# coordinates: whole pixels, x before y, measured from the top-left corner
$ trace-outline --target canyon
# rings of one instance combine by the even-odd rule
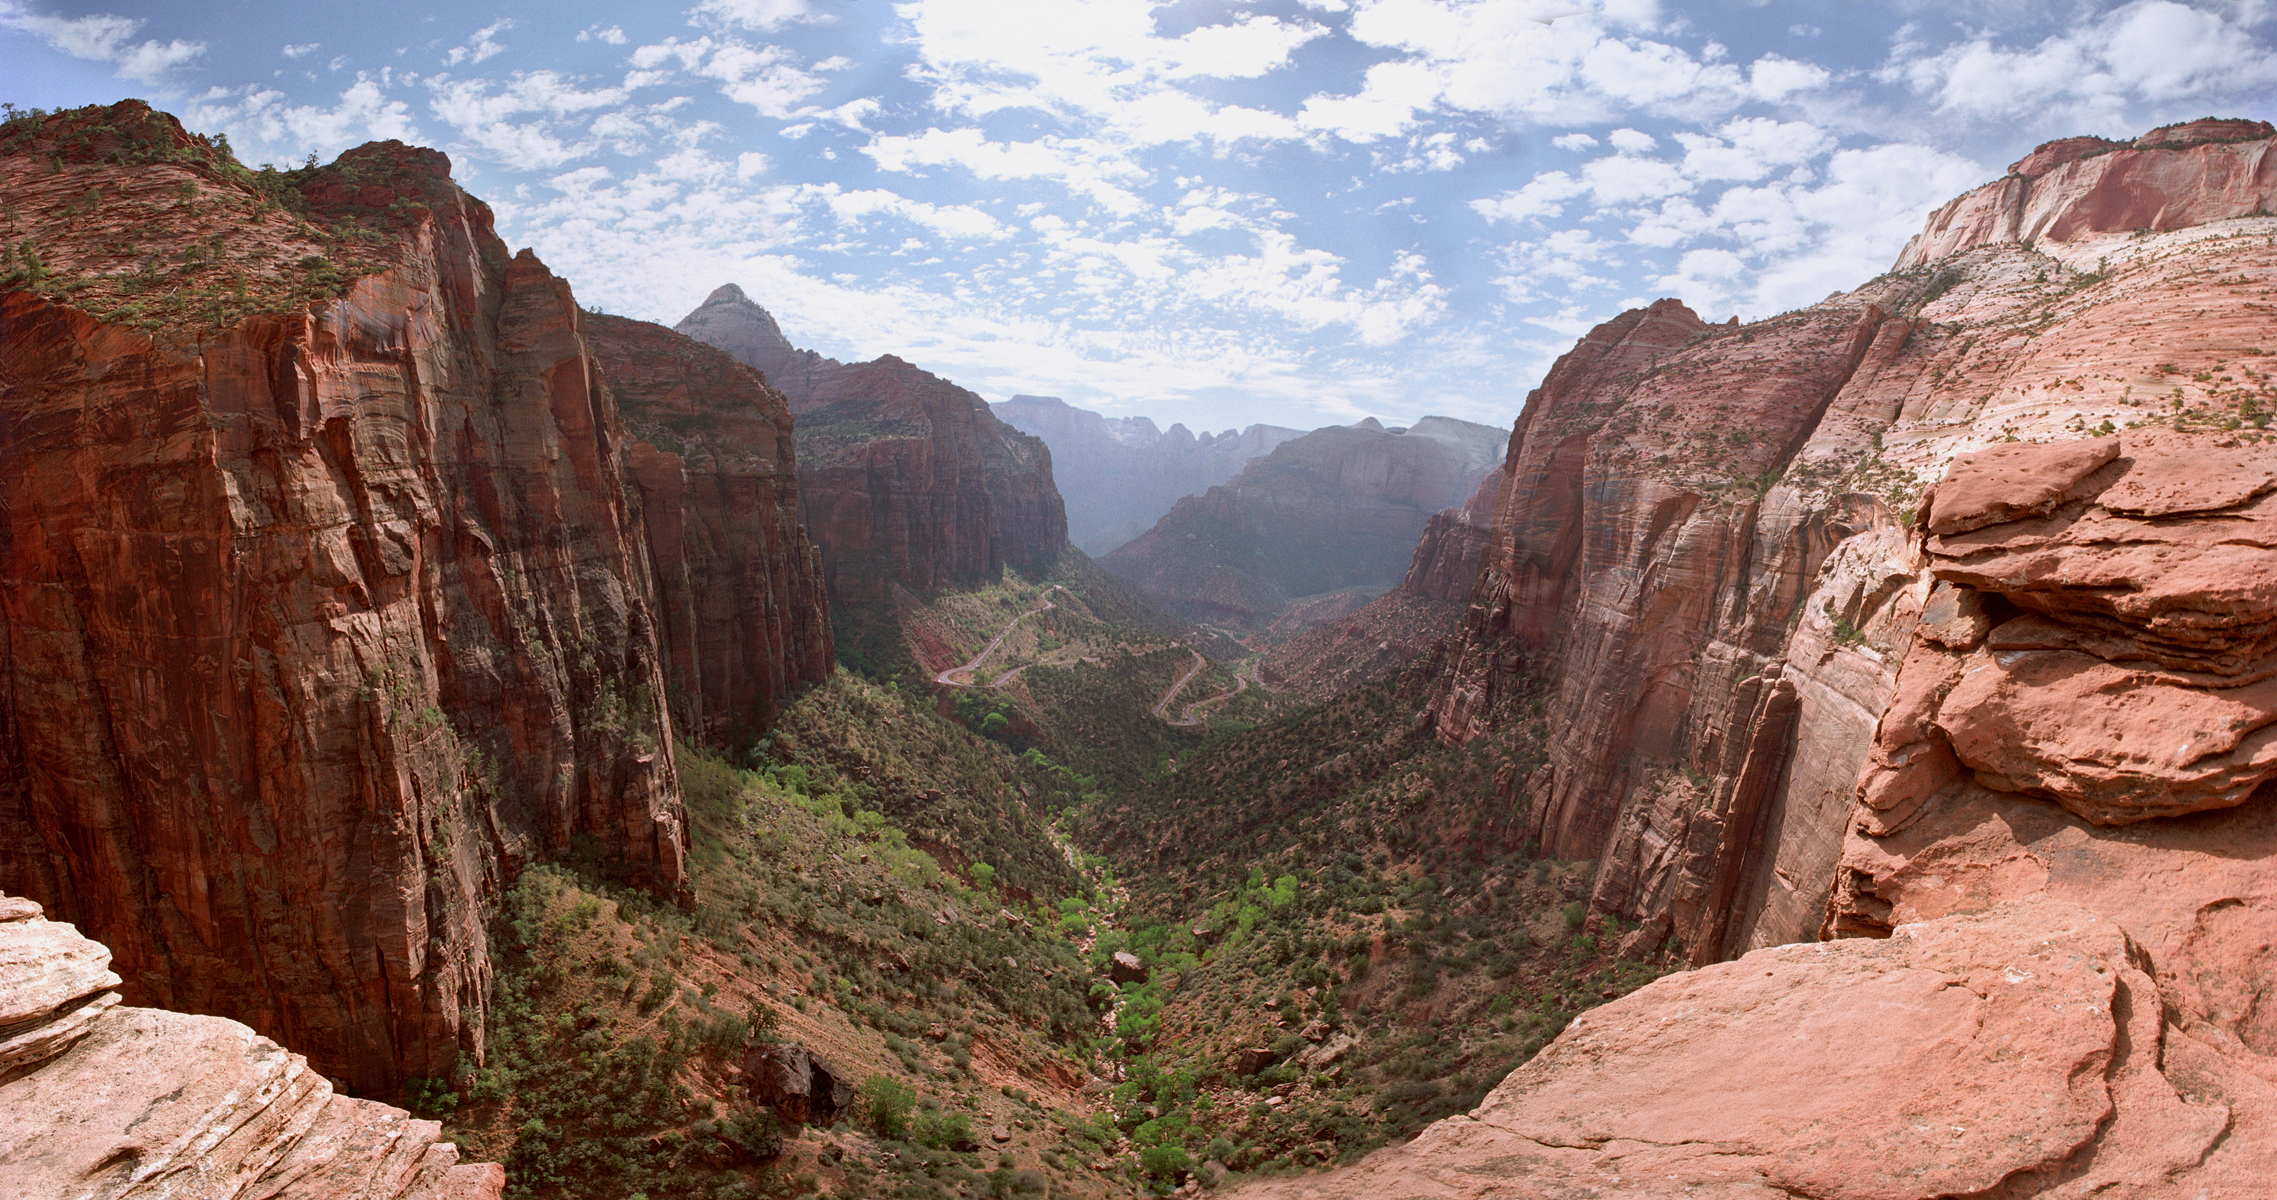
[[[1263,424],[1197,436],[1178,423],[1162,431],[1147,417],[1110,418],[1069,405],[1057,397],[1018,395],[990,406],[1007,425],[1042,439],[1052,452],[1056,480],[1067,503],[1070,539],[1092,557],[1102,557],[1152,527],[1178,500],[1226,482],[1245,467],[1305,431]]]
[[[1770,320],[1712,325],[1674,298],[1619,314],[1578,339],[1504,431],[1445,419],[1183,440],[1024,396],[1002,408],[894,356],[848,365],[799,348],[733,284],[671,328],[587,311],[529,251],[511,255],[439,152],[375,142],[322,167],[256,172],[137,101],[0,126],[0,460],[0,756],[0,1165],[103,1195],[481,1197],[703,1187],[1093,1195],[1231,1182],[1241,1196],[2260,1196],[2277,1165],[2277,233],[2277,129],[2233,120],[2050,143],[1932,215],[1886,276]],[[1052,448],[1001,415],[1153,455],[1146,486],[1250,457],[1103,561],[1177,616],[1279,638],[1268,654],[1158,613],[1074,548]],[[462,1165],[443,1127],[361,1096],[431,1107],[486,1165]]]
[[[798,497],[783,406],[742,366],[656,364],[607,379],[567,284],[496,239],[489,208],[459,190],[441,153],[376,142],[287,182],[255,176],[138,101],[13,126],[0,165],[12,240],[39,246],[50,287],[13,287],[0,302],[5,391],[6,784],[0,784],[0,889],[35,898],[111,947],[130,1002],[235,1017],[288,1044],[346,1087],[377,1094],[481,1060],[493,972],[486,928],[498,894],[521,869],[587,847],[628,882],[685,900],[687,839],[674,737],[751,726],[830,662],[815,556],[794,519]],[[708,418],[701,454],[642,444],[606,397],[649,387],[656,421],[676,410]],[[195,251],[153,267],[139,239]],[[764,630],[747,626],[770,612],[801,615]]]
[[[1130,581],[1168,610],[1189,618],[1246,626],[1268,621],[1296,599],[1347,589],[1382,590],[1399,581],[1432,514],[1465,503],[1497,464],[1503,433],[1490,427],[1441,417],[1425,417],[1410,428],[1388,429],[1372,417],[1352,426],[1329,426],[1283,443],[1222,485],[1180,500],[1151,529],[1102,558],[1102,566]]]
[[[1446,742],[1485,742],[1544,711],[1547,761],[1498,781],[1546,853],[1594,860],[1589,919],[1633,949],[1659,946],[1698,965],[1585,1015],[1474,1110],[1340,1173],[1242,1191],[1243,1196],[1484,1195],[1808,1195],[2257,1195],[2277,1165],[2277,1079],[2266,1016],[2277,931],[2277,861],[2270,856],[2269,539],[2258,532],[2277,482],[2271,342],[2277,342],[2277,133],[2263,123],[2205,121],[2154,131],[2132,143],[2054,142],[1933,216],[1889,277],[1747,328],[1707,326],[1672,300],[1624,314],[1583,338],[1534,393],[1513,434],[1502,498],[1467,611],[1424,714]],[[1860,1008],[1880,1012],[1872,1052],[1848,1039]]]

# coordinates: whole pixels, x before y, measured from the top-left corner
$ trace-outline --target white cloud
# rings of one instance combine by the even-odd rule
[[[765,31],[777,29],[788,23],[808,17],[811,11],[807,0],[703,0],[689,13],[692,17],[721,25],[730,25]]]
[[[1634,129],[1622,128],[1612,131],[1608,136],[1608,141],[1618,150],[1634,153],[1641,153],[1655,148],[1658,144],[1656,139],[1650,135]]]
[[[1552,144],[1570,152],[1583,152],[1593,148],[1600,144],[1598,139],[1588,134],[1576,132],[1562,135],[1552,139]]]
[[[282,47],[281,52],[284,57],[297,60],[304,57],[320,48],[321,43],[315,42],[300,44],[289,44]]]
[[[2134,0],[2095,19],[2022,49],[2000,46],[1987,34],[1933,51],[1918,41],[1918,30],[1905,31],[1880,75],[1934,101],[1940,113],[1978,119],[2027,117],[2076,131],[2133,132],[2135,105],[2191,97],[2249,94],[2277,82],[2277,50],[2257,37],[2246,24],[2247,8],[2203,10],[2169,0]]]
[[[833,183],[810,189],[808,194],[819,197],[843,224],[859,226],[869,217],[886,216],[917,224],[943,237],[964,240],[999,240],[1009,236],[1011,231],[987,213],[967,205],[938,206],[881,189],[842,191]]]
[[[452,48],[445,56],[445,65],[478,64],[504,51],[504,45],[496,40],[496,35],[515,26],[517,22],[510,18],[503,18],[475,32],[468,43]]]
[[[1538,176],[1521,187],[1492,198],[1470,201],[1470,207],[1488,220],[1518,222],[1556,215],[1563,212],[1565,202],[1587,191],[1587,184],[1562,171],[1551,171]]]
[[[801,103],[822,90],[826,81],[814,71],[847,65],[843,59],[816,64],[813,71],[800,66],[793,51],[775,45],[752,46],[731,38],[714,38],[708,35],[686,42],[671,37],[661,43],[641,46],[632,54],[632,62],[643,74],[630,82],[644,83],[661,82],[664,77],[659,69],[676,63],[683,70],[719,82],[721,93],[769,118],[786,119],[802,114]]]
[[[939,110],[978,118],[1011,109],[1027,109],[1100,123],[1099,135],[1139,146],[1207,138],[1218,142],[1295,137],[1296,129],[1287,119],[1259,109],[1213,103],[1176,86],[1188,80],[1258,78],[1287,66],[1294,49],[1327,33],[1319,24],[1253,15],[1196,28],[1176,38],[1159,35],[1152,0],[1057,0],[1049,4],[1006,4],[996,0],[917,0],[897,8],[911,26],[924,80],[933,87],[932,104]]]
[[[273,89],[211,90],[191,102],[181,116],[191,128],[224,130],[247,161],[295,161],[310,151],[327,158],[365,141],[395,139],[416,143],[424,140],[405,102],[388,97],[378,79],[361,76],[330,105],[295,105],[282,93]]]
[[[616,109],[630,98],[624,87],[585,89],[561,73],[543,70],[515,74],[504,80],[436,76],[423,81],[430,94],[429,111],[456,130],[464,146],[486,159],[517,170],[541,170],[560,166],[595,150],[602,135],[615,140],[636,140],[646,132],[620,121],[595,120],[583,128],[572,118],[601,109]]]
[[[620,25],[611,25],[605,28],[596,25],[580,31],[574,39],[579,42],[597,41],[611,45],[624,45],[629,40]]]
[[[1358,93],[1317,96],[1308,101],[1301,121],[1348,140],[1365,141],[1406,131],[1436,109],[1489,114],[1511,121],[1553,125],[1592,124],[1632,112],[1657,118],[1710,119],[1748,104],[1780,101],[1824,86],[1833,76],[1820,66],[1770,54],[1745,68],[1723,61],[1723,48],[1710,42],[1696,53],[1622,29],[1649,30],[1659,25],[1658,6],[1647,0],[1622,4],[1599,20],[1562,21],[1546,28],[1531,15],[1539,6],[1459,0],[1360,0],[1348,31],[1358,42],[1406,54],[1372,68]]]
[[[906,173],[933,166],[956,166],[984,180],[1052,179],[1113,213],[1128,215],[1144,208],[1143,201],[1120,184],[1144,178],[1146,174],[1117,147],[1096,139],[1048,137],[1028,142],[993,143],[975,128],[935,129],[913,136],[881,135],[861,148],[882,170]]]
[[[33,34],[58,51],[80,59],[112,65],[118,77],[154,85],[162,82],[176,69],[204,54],[206,43],[179,39],[131,41],[145,24],[145,20],[112,14],[60,17],[32,12],[6,0],[0,0],[0,25]]]

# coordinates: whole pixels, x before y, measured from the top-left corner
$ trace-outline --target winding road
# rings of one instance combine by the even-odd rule
[[[948,686],[962,687],[973,686],[973,680],[969,678],[961,681],[954,677],[961,675],[971,676],[977,673],[981,665],[995,652],[1017,624],[1025,618],[1057,607],[1047,598],[1040,597],[1037,606],[1015,616],[1004,627],[970,662],[941,672],[936,677],[936,682]],[[994,681],[994,685],[1000,686],[1025,668],[1017,668],[1000,676]],[[1065,594],[1065,588],[1055,584],[1045,589],[1046,593],[1057,590]]]
[[[1152,715],[1174,726],[1188,726],[1201,723],[1197,720],[1173,721],[1168,716],[1166,710],[1178,692],[1184,688],[1206,665],[1206,661],[1200,653],[1189,649],[1194,662],[1161,696],[1153,708]]]
[[[1236,686],[1232,689],[1186,704],[1181,719],[1171,719],[1168,710],[1176,696],[1205,669],[1209,660],[1188,646],[1193,662],[1181,676],[1162,694],[1153,707],[1152,715],[1174,727],[1189,728],[1203,725],[1205,721],[1198,713],[1202,708],[1231,698],[1247,690],[1251,682],[1247,673],[1254,664],[1246,662],[1236,670]],[[1056,607],[1047,596],[1052,591],[1066,592],[1065,588],[1055,584],[1047,588],[1034,607],[1013,617],[970,662],[942,671],[934,677],[937,683],[953,687],[975,687],[980,668],[997,650],[1021,620]],[[989,687],[1004,687],[1032,666],[1042,665],[1069,665],[1040,660],[1004,670],[988,682]]]
[[[1246,673],[1251,664],[1247,663],[1236,669],[1236,687],[1226,691],[1188,703],[1184,708],[1182,719],[1171,720],[1167,714],[1168,707],[1174,698],[1206,665],[1206,661],[1198,652],[1190,651],[1195,657],[1195,664],[1165,692],[1154,708],[1154,715],[1174,727],[1187,728],[1204,725],[1204,719],[1196,714],[1204,707],[1229,699],[1246,691],[1251,683]]]

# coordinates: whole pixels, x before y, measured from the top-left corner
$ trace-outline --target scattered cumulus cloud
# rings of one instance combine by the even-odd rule
[[[205,55],[206,43],[180,39],[134,39],[147,23],[142,19],[104,13],[71,17],[50,16],[5,0],[0,0],[0,26],[33,34],[54,49],[76,58],[111,65],[117,77],[153,85],[164,82],[178,69]]]
[[[794,339],[846,358],[895,352],[991,394],[1026,390],[1220,428],[1228,421],[1152,406],[1240,401],[1278,406],[1245,419],[1352,419],[1394,403],[1507,422],[1534,375],[1584,330],[1629,304],[1675,294],[1705,313],[1761,316],[1813,301],[1882,271],[1925,214],[2037,140],[2072,132],[2122,133],[2211,112],[2267,117],[2277,86],[2277,0],[2003,0],[1955,14],[1927,0],[1812,10],[1809,25],[1772,24],[1769,7],[1626,0],[1540,23],[1574,0],[1306,0],[1263,7],[1229,0],[1061,0],[1042,6],[987,0],[701,0],[660,10],[622,8],[561,38],[512,5],[396,49],[386,69],[338,34],[294,45],[176,16],[54,15],[28,0],[0,0],[0,25],[36,51],[104,63],[161,97],[194,72],[201,88],[168,103],[193,129],[227,132],[242,152],[289,162],[384,137],[442,146],[496,209],[505,236],[532,244],[591,301],[671,321],[729,277],[775,308]]]
[[[1904,29],[1880,78],[1901,83],[1943,114],[1985,120],[2025,117],[2109,133],[2130,132],[2130,115],[2140,103],[2204,96],[2234,96],[2277,85],[2277,49],[2251,29],[2268,15],[2261,3],[2200,8],[2168,0],[2137,0],[2027,45],[2010,45],[1988,32],[1945,46],[1929,45],[1918,26]]]
[[[514,27],[517,23],[512,18],[503,18],[475,32],[467,43],[452,48],[444,57],[445,65],[479,64],[503,52],[506,47],[496,39],[496,35]]]

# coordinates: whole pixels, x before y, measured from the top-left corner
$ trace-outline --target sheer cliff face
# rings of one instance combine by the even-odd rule
[[[1268,618],[1292,599],[1357,586],[1388,587],[1402,577],[1431,513],[1465,502],[1494,466],[1503,436],[1499,429],[1430,416],[1411,429],[1393,433],[1371,419],[1355,426],[1324,428],[1283,444],[1224,485],[1182,500],[1150,530],[1107,556],[1102,563],[1172,609],[1195,618],[1249,623]]]
[[[1499,508],[1447,678],[1431,705],[1443,738],[1462,741],[1494,728],[1525,685],[1549,692],[1550,763],[1513,787],[1545,854],[1600,859],[1594,903],[1644,923],[1632,943],[1676,942],[1701,961],[1810,936],[1821,922],[1858,776],[1889,705],[1930,578],[1907,526],[1919,495],[1957,455],[1995,442],[2070,440],[2147,421],[2238,431],[2250,440],[2276,403],[2259,352],[2277,341],[2268,317],[2271,219],[2246,216],[2172,231],[2095,234],[2023,247],[1987,226],[1934,263],[1900,271],[1847,295],[1748,328],[1704,327],[1671,301],[1620,317],[1583,339],[1534,394],[1514,434]],[[2269,141],[2192,141],[2235,131],[2164,132],[2151,147],[2085,158],[2127,190],[2146,178],[2208,179],[2221,161],[2267,161]],[[2102,211],[2093,188],[2068,200],[2069,211]],[[2175,193],[2168,207],[2195,212],[2193,194]]]
[[[717,290],[676,328],[757,368],[787,397],[798,422],[799,481],[808,531],[821,548],[830,596],[836,602],[875,606],[897,585],[925,593],[958,584],[995,580],[1007,566],[1032,575],[1048,570],[1067,544],[1067,514],[1054,483],[1051,455],[1043,443],[998,421],[978,396],[891,355],[866,363],[846,364],[791,347],[769,314],[731,284]]]
[[[310,211],[305,221],[194,151],[170,119],[130,103],[107,114],[164,153],[112,152],[101,137],[67,143],[60,172],[37,140],[0,157],[16,238],[32,237],[76,304],[20,288],[1,294],[0,606],[7,646],[0,800],[0,888],[34,897],[111,945],[130,1001],[235,1017],[291,1043],[328,1074],[370,1091],[479,1057],[490,970],[483,930],[489,900],[521,866],[565,854],[581,838],[635,881],[670,895],[686,888],[683,823],[666,702],[684,646],[659,640],[646,525],[625,467],[629,438],[595,363],[570,289],[528,254],[509,258],[483,205],[456,189],[441,154],[381,142],[290,182]],[[238,274],[189,312],[150,309],[105,266],[122,231],[149,244],[194,248],[171,294],[193,294],[203,267]],[[95,220],[47,199],[105,196]],[[318,299],[259,312],[272,294]]]
[[[833,658],[819,555],[800,527],[798,482],[787,399],[764,383],[758,372],[718,350],[658,325],[595,314],[588,318],[587,336],[630,436],[626,465],[636,487],[654,584],[652,599],[665,651],[666,692],[676,728],[717,742],[742,743],[766,729],[799,684],[823,680]]]
[[[1114,419],[1073,407],[1054,397],[1017,396],[990,406],[997,417],[1021,431],[1042,439],[1051,450],[1056,477],[1066,497],[1071,539],[1093,556],[1102,556],[1147,530],[1180,499],[1226,482],[1247,465],[1304,432],[1262,424],[1197,437],[1180,424],[1162,432],[1145,417]]]

